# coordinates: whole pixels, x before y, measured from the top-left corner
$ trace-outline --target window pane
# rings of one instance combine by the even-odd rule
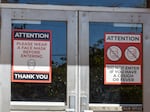
[[[20,3],[35,4],[48,4],[63,5],[73,5],[88,6],[100,6],[115,7],[146,7],[146,0],[2,0],[2,2],[15,3]]]
[[[109,33],[139,33],[137,34],[142,33],[142,24],[138,24],[112,23],[105,23],[91,22],[90,25],[90,47],[89,45],[90,53],[90,96],[90,102],[93,103],[102,103],[129,104],[137,104],[142,103],[142,85],[104,85],[104,52],[107,52],[105,51],[104,50],[104,35],[106,32]]]
[[[67,67],[67,58],[66,45],[67,37],[66,32],[67,26],[66,22],[54,22],[46,21],[42,21],[37,24],[36,25],[33,21],[33,24],[23,23],[13,23],[12,26],[13,29],[23,29],[46,30],[51,30],[52,32],[52,83],[46,84],[36,83],[38,84],[28,83],[12,83],[11,86],[11,100],[14,101],[42,101],[59,102],[61,101],[62,102],[66,101],[66,91]]]

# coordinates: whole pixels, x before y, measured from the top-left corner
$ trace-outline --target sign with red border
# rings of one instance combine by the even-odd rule
[[[105,33],[104,44],[104,84],[116,85],[127,84],[142,84],[142,64],[143,62],[142,57],[143,53],[142,52],[142,36],[141,34],[137,34],[119,33]]]
[[[12,82],[16,82],[33,83],[50,83],[52,79],[51,80],[52,71],[52,67],[51,63],[52,63],[51,59],[52,51],[52,32],[49,30],[30,30],[18,29],[14,29],[12,32]]]

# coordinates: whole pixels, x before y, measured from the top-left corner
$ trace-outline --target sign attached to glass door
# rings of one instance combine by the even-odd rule
[[[51,50],[52,36],[51,31],[47,30],[28,30],[18,29],[14,29],[12,32],[12,82],[18,82],[37,83],[50,83],[52,79],[51,80],[52,69],[51,62],[52,64],[51,57]]]
[[[141,84],[142,82],[142,42],[142,38],[141,34],[133,34],[115,33],[105,33],[104,54],[105,59],[104,60],[104,71],[105,79],[104,83],[107,84],[119,85],[122,84]]]

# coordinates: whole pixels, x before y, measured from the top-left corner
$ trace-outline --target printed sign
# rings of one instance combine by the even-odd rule
[[[14,29],[12,32],[12,82],[18,82],[37,83],[50,83],[52,79],[51,78],[52,71],[51,60],[51,45],[52,39],[51,41],[52,36],[51,31],[39,30],[41,31],[34,30],[30,30]]]
[[[142,42],[142,38],[141,34],[134,34],[116,33],[107,33],[105,34],[104,57],[104,83],[107,84],[117,85],[124,84],[141,84],[142,82]]]

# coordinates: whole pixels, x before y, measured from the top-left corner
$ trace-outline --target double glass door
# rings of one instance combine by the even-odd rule
[[[149,47],[149,21],[146,19],[149,18],[149,12],[143,9],[144,10],[131,9],[130,12],[126,9],[102,8],[94,8],[91,10],[87,7],[80,7],[73,9],[70,7],[50,7],[44,8],[35,6],[31,7],[22,6],[22,8],[16,8],[11,5],[8,8],[4,7],[1,12],[2,16],[1,35],[1,67],[4,69],[0,71],[3,76],[1,82],[1,88],[2,92],[0,95],[2,96],[1,101],[7,102],[1,106],[1,109],[6,112],[10,112],[8,106],[11,100],[11,111],[15,110],[16,111],[22,110],[31,111],[59,111],[80,112],[103,111],[142,111],[147,112],[149,101],[149,93],[148,89],[150,77],[148,75],[149,71],[148,66],[149,61],[148,58],[150,54],[148,51]],[[47,45],[45,40],[31,39],[27,38],[19,39],[14,38],[14,32],[19,32],[23,36],[29,37],[29,33],[42,33],[47,31],[51,33],[51,42]],[[33,69],[40,66],[41,67],[49,66],[50,72],[48,81],[44,80],[44,78],[39,79],[34,77],[40,73],[41,75],[41,69],[34,71]],[[111,42],[108,44],[106,40],[107,34],[111,35]],[[128,67],[130,73],[122,73],[122,69]],[[23,75],[14,75],[12,70],[16,71]],[[45,55],[50,56],[50,60],[44,61],[46,57]],[[138,42],[134,43],[133,37],[138,38]],[[31,43],[34,44],[33,48],[28,49]],[[13,66],[20,66],[23,68],[16,68],[15,70]],[[116,43],[122,39],[123,43]],[[110,50],[106,49],[106,46],[110,46]],[[113,74],[113,70],[120,73]],[[43,60],[45,63],[48,61],[48,65],[44,65]],[[113,39],[119,39],[113,43]],[[127,46],[127,51],[124,50]],[[29,74],[33,74],[30,77]],[[36,46],[38,43],[39,47]],[[129,62],[124,61],[125,59]]]

